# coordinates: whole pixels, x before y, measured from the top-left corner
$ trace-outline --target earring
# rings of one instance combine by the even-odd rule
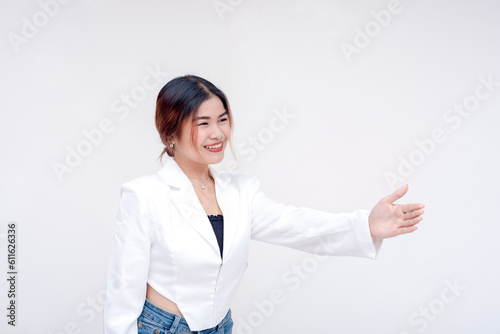
[[[170,147],[173,148],[174,144],[170,143]]]

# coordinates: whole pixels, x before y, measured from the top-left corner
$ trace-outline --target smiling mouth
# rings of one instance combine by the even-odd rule
[[[205,148],[210,149],[217,149],[221,148],[223,143],[221,141],[220,143],[213,145],[204,146]]]

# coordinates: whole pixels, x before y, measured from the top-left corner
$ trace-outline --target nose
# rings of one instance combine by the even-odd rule
[[[210,134],[210,138],[213,139],[221,139],[223,137],[223,133],[219,127],[218,124],[216,124],[212,126]]]

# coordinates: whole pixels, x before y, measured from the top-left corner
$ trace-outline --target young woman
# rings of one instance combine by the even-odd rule
[[[166,161],[157,173],[136,178],[122,185],[120,203],[110,257],[104,313],[104,330],[106,334],[167,333],[231,333],[233,324],[231,317],[230,303],[246,268],[250,238],[322,255],[345,255],[375,258],[383,239],[417,230],[416,224],[422,220],[424,204],[418,203],[400,205],[392,204],[407,192],[407,185],[380,200],[373,209],[337,214],[274,202],[260,190],[259,182],[255,177],[239,174],[218,172],[211,166],[223,160],[224,150],[230,141],[233,118],[226,96],[210,82],[197,76],[188,75],[171,80],[161,90],[158,96],[155,123],[165,147],[159,158],[167,154]]]

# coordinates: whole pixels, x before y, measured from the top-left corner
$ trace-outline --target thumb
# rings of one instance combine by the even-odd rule
[[[391,194],[386,197],[386,200],[391,203],[392,203],[404,196],[408,190],[408,184],[406,184],[404,185],[395,191]]]

